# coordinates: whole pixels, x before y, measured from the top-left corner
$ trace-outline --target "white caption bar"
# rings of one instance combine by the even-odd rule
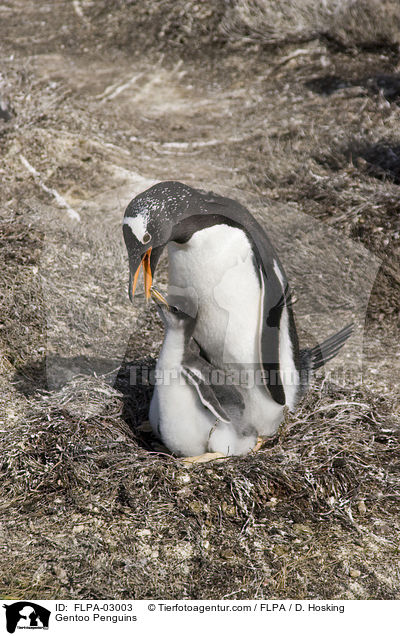
[[[247,600],[243,601],[229,600],[208,601],[126,600],[82,600],[78,601],[66,600],[8,600],[4,600],[0,616],[0,633],[13,633],[19,636],[28,636],[35,630],[35,636],[57,634],[89,635],[114,634],[122,635],[147,634],[151,630],[161,629],[164,636],[187,636],[189,630],[207,629],[217,633],[226,628],[238,630],[260,628],[266,633],[275,628],[280,631],[294,628],[296,636],[304,634],[308,636],[335,636],[339,633],[361,633],[365,636],[374,635],[387,627],[391,629],[397,623],[400,612],[400,601],[328,601],[306,600]]]

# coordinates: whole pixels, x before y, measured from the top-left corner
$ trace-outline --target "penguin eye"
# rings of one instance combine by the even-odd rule
[[[146,233],[143,236],[142,243],[144,244],[148,243],[151,239],[152,238],[150,234],[148,232],[144,232]]]
[[[180,313],[179,312],[178,308],[174,306],[170,306],[170,312],[174,314]]]

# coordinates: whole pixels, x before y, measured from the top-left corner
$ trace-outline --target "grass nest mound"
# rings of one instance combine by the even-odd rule
[[[65,407],[77,396],[77,380],[58,394],[44,394],[22,421],[1,437],[0,483],[3,496],[1,510],[8,549],[18,555],[10,567],[9,554],[2,552],[2,588],[13,587],[15,597],[153,598],[346,597],[396,598],[397,583],[375,564],[376,551],[385,552],[395,571],[400,527],[388,524],[397,508],[400,495],[400,434],[388,399],[369,399],[362,390],[343,388],[325,383],[322,391],[311,391],[296,414],[288,416],[279,434],[268,441],[259,453],[188,468],[168,454],[145,450],[150,444],[123,419],[123,405],[120,395],[112,389],[93,383],[80,391],[80,398],[102,402],[103,413],[86,419],[74,417]],[[26,531],[30,540],[20,542]]]

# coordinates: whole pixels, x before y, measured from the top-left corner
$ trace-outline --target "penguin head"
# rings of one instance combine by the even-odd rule
[[[153,275],[162,252],[164,248],[170,240],[181,241],[180,232],[176,230],[177,223],[187,210],[190,192],[190,188],[177,182],[164,182],[153,186],[133,199],[126,209],[123,222],[123,233],[128,255],[130,272],[129,295],[132,302],[141,268],[143,265],[145,293],[147,299],[149,299]]]
[[[150,291],[152,298],[156,304],[158,312],[165,326],[166,330],[173,330],[183,332],[185,337],[185,341],[188,341],[192,335],[195,327],[196,319],[186,313],[181,309],[174,305],[170,305],[158,290],[157,291],[153,286]]]
[[[146,300],[150,298],[150,289],[152,284],[153,274],[165,243],[163,241],[162,231],[160,227],[156,228],[151,227],[147,217],[144,211],[136,210],[136,213],[125,215],[123,223],[123,234],[128,254],[129,264],[129,297],[132,302],[135,291],[141,267],[143,267],[143,273]]]

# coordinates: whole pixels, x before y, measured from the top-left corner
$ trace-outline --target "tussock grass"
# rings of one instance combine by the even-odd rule
[[[396,45],[399,41],[400,25],[398,13],[394,2],[380,2],[376,0],[335,0],[328,2],[321,0],[316,1],[287,0],[277,3],[266,0],[237,0],[228,11],[222,28],[232,40],[242,38],[248,43],[258,42],[263,45],[278,46],[321,39],[341,49],[366,49]]]
[[[363,49],[396,48],[400,40],[400,22],[397,3],[393,0],[332,0],[328,3],[323,0],[285,0],[279,3],[268,0],[234,0],[228,3],[223,0],[200,2],[193,0],[182,0],[134,6],[129,0],[114,0],[110,2],[99,2],[88,8],[87,15],[95,26],[101,26],[104,36],[116,46],[137,50],[146,45],[159,47],[165,45],[190,51],[207,53],[207,47],[239,47],[260,46],[273,48],[319,40],[339,49]]]

